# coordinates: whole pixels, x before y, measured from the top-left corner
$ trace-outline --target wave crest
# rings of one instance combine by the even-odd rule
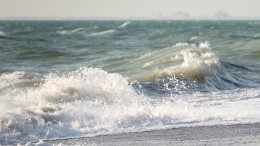
[[[118,99],[122,100],[127,97],[135,94],[134,90],[129,86],[127,80],[120,75],[115,73],[108,73],[100,69],[94,68],[82,67],[82,68],[64,75],[60,76],[52,74],[45,78],[45,82],[41,85],[40,89],[35,90],[35,91],[30,93],[30,96],[37,96],[42,99],[48,102],[52,102],[56,103],[63,102],[70,102],[78,100],[103,100],[107,102],[111,102]]]
[[[175,45],[175,46],[158,51],[152,52],[148,56],[137,61],[144,61],[142,69],[143,68],[149,71],[138,76],[133,77],[129,80],[136,80],[140,82],[154,80],[160,78],[174,77],[178,79],[182,78],[195,80],[199,81],[203,81],[207,75],[209,75],[215,70],[219,70],[221,67],[219,60],[216,56],[211,50],[208,43],[202,43],[197,47],[193,45],[189,45],[185,43],[179,43]]]
[[[113,29],[110,30],[107,30],[99,32],[97,32],[89,34],[89,36],[98,36],[102,35],[111,34],[117,31]]]
[[[119,28],[123,28],[129,26],[127,25],[131,24],[131,21],[128,21],[124,22],[121,26],[120,24]]]
[[[259,121],[259,109],[255,103],[259,101],[259,88],[253,89],[237,90],[233,90],[210,93],[178,94],[162,96],[155,98],[141,94],[137,94],[131,85],[129,85],[127,80],[117,73],[109,73],[97,68],[82,67],[82,68],[62,74],[51,74],[44,76],[40,85],[23,88],[13,88],[0,93],[0,144],[13,144],[19,142],[26,142],[39,139],[51,139],[57,137],[85,136],[120,132],[141,131],[152,129],[158,129],[174,127],[232,123],[243,123]],[[22,81],[27,73],[21,72],[17,72],[6,76],[2,75],[2,78]],[[242,108],[247,110],[241,110],[239,116],[236,112]],[[249,110],[243,106],[251,105]],[[249,97],[251,100],[242,100]]]
[[[135,74],[128,80],[131,82],[137,82],[142,85],[142,87],[150,91],[157,92],[179,92],[186,91],[190,92],[195,90],[196,91],[214,91],[231,89],[249,87],[255,87],[256,83],[255,82],[237,75],[235,70],[241,70],[241,72],[245,72],[238,66],[236,66],[230,67],[230,64],[222,61],[218,58],[212,50],[207,42],[206,43],[202,43],[197,46],[195,44],[179,43],[171,47],[156,51],[146,54],[135,60],[134,60],[130,66],[129,70],[139,67],[142,70]],[[134,84],[135,88],[139,88],[139,85]],[[249,73],[248,69],[245,73]]]

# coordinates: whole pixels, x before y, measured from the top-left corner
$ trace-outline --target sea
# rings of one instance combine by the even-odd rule
[[[117,134],[140,132],[185,127],[221,125],[252,124],[260,122],[260,21],[216,21],[176,21],[170,20],[136,21],[132,20],[104,21],[79,20],[69,21],[62,20],[58,21],[8,21],[0,20],[0,145],[9,145],[24,144],[38,141]]]

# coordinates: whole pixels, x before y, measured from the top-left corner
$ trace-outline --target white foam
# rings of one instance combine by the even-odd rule
[[[90,36],[94,36],[103,35],[110,34],[116,32],[116,30],[112,29],[110,30],[109,30],[98,32],[92,33],[88,35]]]
[[[29,83],[33,84],[37,82],[38,81],[32,79],[38,75],[34,73],[27,73],[23,71],[16,71],[12,73],[4,73],[0,75],[0,80],[1,84],[0,86],[0,90],[3,90],[7,88],[12,87],[14,88],[18,86],[25,86],[31,84]]]
[[[56,33],[61,35],[68,34],[70,32],[67,30],[58,30],[60,31],[56,31]]]
[[[199,37],[196,36],[194,36],[190,38],[191,41],[195,40]]]
[[[64,27],[59,27],[58,29],[60,30],[56,31],[56,33],[61,35],[72,34],[81,32],[87,29],[85,28],[76,28],[72,30],[67,30],[62,28]]]
[[[128,25],[132,23],[129,21],[127,21],[125,22],[121,25],[120,24],[119,28],[123,28],[128,26]]]
[[[139,131],[177,127],[201,125],[210,125],[260,122],[260,93],[259,95],[260,88],[223,91],[212,93],[202,93],[169,95],[163,95],[157,98],[152,98],[136,93],[132,87],[128,84],[127,80],[120,75],[115,73],[108,73],[100,69],[84,67],[77,70],[62,74],[50,74],[43,78],[42,85],[25,89],[23,88],[10,89],[0,93],[0,125],[0,143],[3,144],[41,139],[47,139],[63,137],[68,137],[122,132]],[[6,78],[16,79],[20,77],[20,73],[12,73]]]
[[[215,71],[211,69],[220,69],[220,65],[221,66],[218,58],[211,50],[208,43],[201,43],[198,49],[190,49],[181,51],[181,53],[179,53],[183,56],[184,62],[179,66],[174,66],[175,70],[184,70],[181,72],[187,76],[187,75],[191,75],[194,73],[196,73],[196,77],[198,74],[199,76],[202,75],[203,77],[208,74]]]
[[[101,99],[107,101],[111,101],[116,100],[113,98],[120,98],[122,99],[129,95],[127,93],[133,94],[135,92],[128,85],[128,83],[123,77],[118,74],[109,74],[103,70],[83,67],[78,70],[62,76],[51,75],[47,77],[45,83],[41,86],[40,90],[35,91],[38,96],[43,99],[49,102],[62,102],[78,100],[80,97],[80,100],[92,100]]]
[[[77,28],[72,30],[69,32],[74,33],[81,32],[87,29],[85,28]]]
[[[130,78],[130,81],[137,80],[140,82],[145,81],[153,80],[159,77],[164,78],[172,77],[183,78],[194,80],[204,80],[205,77],[211,75],[211,73],[214,73],[221,69],[221,65],[218,58],[210,48],[208,42],[202,43],[198,46],[194,44],[182,43],[177,43],[175,46],[152,52],[142,56],[136,60],[139,64],[143,63],[142,67],[134,67],[137,68],[143,68],[147,70],[147,71],[137,75]]]
[[[53,74],[48,75],[45,79],[45,81],[41,86],[28,89],[19,89],[7,90],[7,92],[0,96],[1,104],[0,122],[1,124],[0,141],[2,142],[5,140],[4,135],[9,134],[14,137],[14,141],[18,141],[24,138],[29,140],[34,138],[28,137],[30,133],[40,138],[51,138],[57,136],[66,136],[78,134],[84,131],[88,131],[92,128],[84,124],[91,124],[83,121],[94,118],[93,126],[98,126],[94,124],[95,123],[97,124],[100,110],[103,111],[107,104],[111,104],[115,102],[127,102],[127,97],[135,97],[136,95],[135,91],[128,84],[127,80],[118,74],[109,74],[106,72],[99,69],[87,68],[79,68],[81,69],[60,76]],[[12,73],[7,75],[2,78],[14,80],[20,77],[22,73]],[[48,126],[54,127],[51,131]],[[73,128],[80,128],[79,131]],[[14,130],[17,132],[12,132]]]
[[[191,46],[187,43],[184,43],[180,42],[175,45],[176,46],[178,47],[183,46]]]

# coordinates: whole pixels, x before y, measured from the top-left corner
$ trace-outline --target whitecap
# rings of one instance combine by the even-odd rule
[[[199,37],[196,36],[194,36],[190,38],[191,41],[195,40]]]
[[[112,30],[108,30],[99,32],[92,33],[88,35],[91,36],[97,36],[102,35],[111,34],[117,31],[113,29],[110,29]]]
[[[87,29],[85,28],[77,28],[72,30],[69,32],[74,33],[81,32]]]
[[[72,34],[81,32],[87,29],[85,28],[78,28],[71,30],[67,30],[62,28],[57,31],[56,32],[56,33],[61,35]]]
[[[68,30],[60,30],[55,32],[58,34],[63,35],[70,33],[69,32]]]
[[[123,28],[128,26],[128,25],[132,23],[129,21],[127,21],[125,22],[121,25],[120,24],[119,28]]]
[[[198,46],[193,44],[189,45],[188,43],[177,43],[175,46],[167,48],[161,50],[148,53],[148,55],[144,55],[140,58],[134,61],[136,62],[143,63],[142,68],[147,68],[146,73],[131,77],[129,81],[138,80],[139,82],[153,80],[159,77],[164,78],[172,77],[181,78],[185,77],[186,79],[197,80],[204,80],[205,77],[209,75],[213,72],[217,72],[222,67],[217,56],[211,50],[208,43],[202,43]]]

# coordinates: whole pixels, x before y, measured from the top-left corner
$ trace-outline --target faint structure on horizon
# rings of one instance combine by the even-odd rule
[[[229,14],[226,12],[222,10],[220,11],[215,13],[214,15],[215,19],[225,19],[229,18]]]
[[[173,19],[182,20],[190,18],[189,17],[189,13],[181,11],[179,11],[172,14],[172,16]]]

